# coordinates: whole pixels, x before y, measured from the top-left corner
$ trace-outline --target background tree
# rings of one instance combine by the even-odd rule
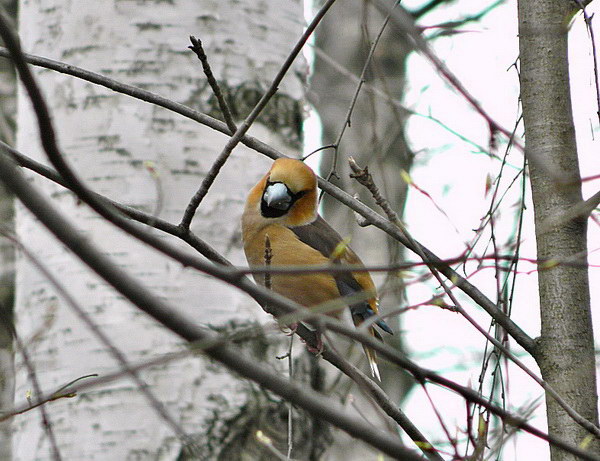
[[[4,320],[0,320],[0,408],[6,408],[11,406],[14,400],[14,366],[13,361],[14,355],[12,336],[5,322],[12,322],[12,317],[14,294],[14,248],[12,243],[7,239],[0,237],[0,316]],[[14,116],[16,108],[16,92],[14,68],[7,60],[0,60],[0,140],[12,145],[14,144]],[[13,202],[12,197],[2,184],[0,188],[0,221],[5,229],[13,229]],[[0,422],[0,459],[10,461],[11,457],[10,426],[10,421]],[[10,17],[16,20],[17,0],[3,0],[0,4],[6,10]]]
[[[334,146],[323,154],[320,169],[321,175],[344,189],[360,196],[361,200],[373,206],[374,201],[366,190],[349,177],[348,156],[353,156],[361,164],[368,164],[370,170],[379,180],[383,193],[398,214],[402,216],[408,184],[397,179],[400,171],[410,171],[412,156],[405,140],[406,110],[400,105],[405,87],[405,61],[412,50],[394,30],[386,14],[379,11],[371,2],[344,2],[335,4],[317,32],[315,40],[315,61],[309,96],[321,120],[323,144]],[[402,245],[374,228],[357,226],[355,214],[332,197],[324,196],[322,204],[324,216],[345,236],[351,239],[353,246],[360,255],[369,255],[370,261],[396,263],[402,260]],[[381,287],[380,306],[383,312],[397,307],[404,302],[402,279],[391,274],[384,279],[378,276]],[[386,390],[398,401],[407,389],[407,382],[399,378],[395,370],[388,381],[384,365],[383,374]],[[402,350],[402,334],[388,340]],[[401,328],[397,322],[395,329],[400,332]],[[339,23],[345,24],[340,32]]]
[[[598,407],[594,339],[590,303],[587,255],[587,222],[591,211],[598,203],[589,204],[575,216],[572,211],[583,204],[581,181],[570,94],[568,52],[568,21],[576,9],[574,4],[519,0],[520,76],[526,146],[535,214],[539,283],[542,329],[536,352],[536,358],[545,381],[564,397],[583,418],[598,426]],[[588,437],[588,432],[573,420],[553,398],[546,398],[549,433],[579,445]],[[577,458],[554,448],[552,452],[552,460],[576,459]],[[595,452],[600,454],[600,446],[596,440],[592,445]]]

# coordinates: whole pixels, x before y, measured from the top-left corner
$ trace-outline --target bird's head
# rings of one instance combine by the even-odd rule
[[[317,205],[317,182],[316,177],[312,169],[299,160],[284,158],[276,160],[269,171],[252,191],[257,200],[260,193],[260,213],[263,218],[276,220],[288,226],[299,226],[307,224],[316,219]]]

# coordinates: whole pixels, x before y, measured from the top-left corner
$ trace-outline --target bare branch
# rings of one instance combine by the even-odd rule
[[[10,332],[15,342],[16,346],[23,358],[23,362],[27,370],[28,376],[31,381],[35,395],[36,403],[29,402],[29,407],[39,408],[42,422],[42,426],[50,442],[51,456],[54,461],[61,461],[61,456],[49,416],[43,403],[46,399],[42,398],[42,392],[35,367],[26,348],[16,330],[12,321],[4,321],[5,326]],[[0,312],[9,312],[3,305]],[[0,22],[3,18],[3,12],[0,8]]]
[[[193,110],[188,107],[141,89],[120,83],[116,81],[82,69],[45,58],[31,55],[24,55],[27,62],[74,76],[100,85],[173,111],[225,134],[229,133],[226,124],[209,116]],[[498,311],[494,303],[479,290],[455,271],[429,250],[416,242],[419,246],[444,275],[452,280],[456,280],[456,286],[485,310],[503,326],[507,331],[524,349],[533,354],[535,349],[535,342],[516,325],[507,328],[506,325],[512,322],[509,318],[503,318],[503,313]],[[344,204],[374,225],[409,248],[413,249],[403,237],[395,226],[368,207],[334,185],[318,177],[319,185],[324,191]],[[245,135],[241,142],[247,146],[273,159],[284,157],[282,153],[255,138]],[[183,237],[187,235],[185,229],[176,230],[172,228],[167,232]],[[0,56],[9,57],[10,53],[4,48],[0,48]]]
[[[367,167],[363,168],[360,168],[353,157],[349,157],[348,160],[349,165],[353,173],[349,176],[354,179],[369,190],[376,204],[381,207],[390,221],[394,223],[400,223],[400,220],[397,214],[391,208],[388,201],[381,194],[378,188],[375,184],[369,172]]]
[[[546,233],[559,226],[563,226],[572,221],[579,219],[587,219],[600,203],[600,190],[586,200],[582,201],[566,210],[561,214],[553,215],[546,217],[538,226],[538,233],[541,234]]]
[[[71,381],[45,397],[37,396],[37,402],[25,405],[20,408],[9,411],[0,411],[0,423],[13,417],[27,412],[47,403],[65,398],[73,398],[77,396],[77,390],[73,386],[78,382],[84,379],[98,376],[98,374],[91,374],[82,376]]]
[[[192,46],[187,47],[195,53],[202,64],[203,70],[210,86],[216,98],[221,111],[227,125],[232,135],[237,129],[228,106],[224,98],[219,85],[213,74],[206,55],[200,40],[193,36],[189,36]]]
[[[580,0],[574,0],[580,8],[582,12],[590,38],[592,50],[593,65],[595,81],[595,85],[597,105],[597,115],[600,122],[600,87],[598,65],[596,47],[596,43],[595,39],[594,30],[592,26],[592,22],[593,16],[589,16],[585,8],[585,4]]]

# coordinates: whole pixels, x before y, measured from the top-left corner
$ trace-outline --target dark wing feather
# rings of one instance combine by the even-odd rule
[[[322,218],[319,215],[316,220],[307,225],[290,228],[298,238],[302,242],[317,250],[327,258],[330,258],[334,251],[343,240],[339,234]],[[349,271],[346,273],[338,273],[333,276],[336,282],[337,287],[342,297],[350,297],[365,290]],[[355,324],[360,324],[375,314],[369,303],[365,300],[356,302],[349,306]],[[388,325],[383,320],[379,320],[375,323],[388,333],[393,334]]]
[[[317,216],[317,219],[311,223],[303,226],[292,227],[290,228],[302,242],[317,250],[327,258],[329,258],[336,248],[343,240],[339,234],[320,216]]]
[[[289,228],[293,231],[300,241],[319,251],[322,255],[329,259],[338,246],[343,240],[339,234],[322,218],[319,215],[316,220],[307,225]],[[363,291],[362,287],[350,272],[334,274],[341,296],[348,296]],[[339,284],[343,284],[342,289]]]

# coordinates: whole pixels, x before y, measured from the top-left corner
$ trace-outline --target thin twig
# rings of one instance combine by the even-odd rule
[[[597,104],[597,115],[600,122],[600,90],[599,75],[597,58],[595,37],[593,28],[592,23],[593,15],[591,16],[588,15],[584,4],[579,0],[574,0],[580,8],[582,12],[590,38],[592,48],[593,66],[594,69],[595,85]]]
[[[45,405],[47,403],[65,398],[73,398],[77,396],[77,389],[73,389],[72,386],[84,379],[100,376],[97,374],[88,374],[72,380],[55,391],[48,395],[43,395],[45,397],[37,396],[37,402],[25,405],[20,408],[10,411],[0,411],[0,423],[5,421],[15,416],[23,414],[36,408],[41,405]]]
[[[448,428],[444,421],[444,420],[433,400],[424,382],[421,382],[420,384],[438,421],[442,429],[445,434],[449,444],[453,447],[454,451],[454,455],[453,459],[460,459],[458,448],[456,440],[452,437]]]
[[[385,18],[375,38],[372,43],[364,63],[362,69],[353,97],[347,111],[346,116],[334,145],[335,145],[334,154],[331,170],[330,171],[326,178],[329,180],[335,175],[339,149],[343,136],[347,128],[351,127],[351,120],[352,114],[362,87],[366,80],[366,74],[374,54],[376,48],[389,22],[391,16],[390,12]],[[394,5],[393,8],[399,5],[400,0],[397,0]]]
[[[293,446],[293,405],[288,401],[288,443],[287,458],[290,459],[292,454]],[[290,340],[289,348],[287,353],[288,365],[288,376],[290,381],[293,381],[294,377],[293,360],[293,351],[294,335],[290,335],[289,342]]]
[[[265,243],[264,260],[266,268],[270,268],[272,259],[272,249],[270,239],[267,233],[265,236]],[[266,289],[271,290],[271,273],[266,272],[264,275],[264,285]]]
[[[42,425],[50,443],[52,457],[54,461],[61,461],[62,458],[58,446],[57,442],[48,413],[44,404],[47,399],[44,399],[37,375],[36,370],[27,350],[15,328],[14,324],[11,320],[3,319],[5,326],[10,332],[18,351],[20,352],[35,394],[36,403],[29,402],[29,407],[38,407],[40,411]],[[4,306],[0,306],[0,312],[5,313],[9,310]],[[0,8],[0,21],[4,13]]]
[[[458,28],[472,22],[478,22],[491,11],[505,2],[505,0],[498,0],[493,3],[486,6],[478,12],[456,20],[452,20],[421,28],[423,30],[432,30],[430,29],[442,30],[438,33],[433,33],[427,37],[427,41],[432,41],[438,37],[447,35],[450,33],[459,33]]]
[[[194,195],[187,206],[181,221],[180,226],[185,229],[189,228],[194,215],[198,207],[208,192],[219,172],[231,154],[233,150],[241,140],[267,104],[277,91],[281,82],[305,44],[321,20],[336,0],[328,0],[317,13],[288,56],[267,90],[250,113],[229,140],[211,167],[198,190]]]
[[[352,156],[347,159],[352,172],[349,176],[368,189],[377,205],[381,207],[390,221],[396,223],[400,223],[400,219],[394,210],[392,210],[387,200],[382,196],[374,182],[368,170],[368,167],[360,168]]]
[[[190,36],[190,40],[193,45],[188,47],[190,49],[196,54],[201,63],[208,82],[217,100],[220,109],[226,123],[231,133],[232,134],[236,132],[237,127],[233,120],[230,110],[217,81],[213,74],[206,55],[200,40],[193,36]]]

